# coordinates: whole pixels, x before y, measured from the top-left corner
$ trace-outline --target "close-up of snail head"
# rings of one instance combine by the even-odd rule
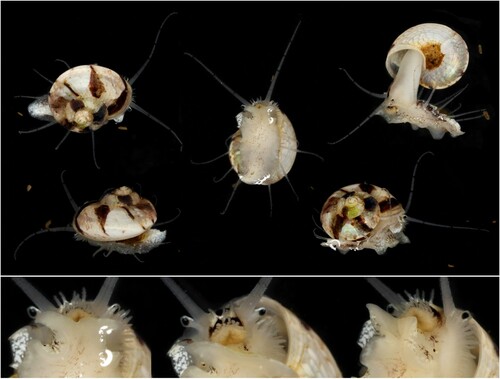
[[[50,301],[25,278],[13,278],[14,281],[35,305],[28,308],[28,313],[32,319],[29,324],[20,328],[9,337],[13,357],[11,366],[15,372],[16,377],[151,377],[151,353],[148,347],[136,334],[130,323],[131,317],[128,310],[123,309],[117,304],[109,304],[118,279],[118,277],[107,277],[94,300],[87,300],[85,288],[81,294],[74,292],[72,298],[68,301],[61,292],[59,298],[54,296],[55,304]]]
[[[183,305],[190,315],[181,317],[181,323],[186,328],[184,335],[175,342],[168,353],[175,370],[180,377],[340,377],[341,373],[331,353],[317,334],[303,323],[289,310],[276,301],[263,296],[272,278],[266,277],[261,279],[248,295],[228,302],[217,311],[210,310],[205,312],[187,296],[185,292],[171,278],[161,278],[164,282]]]
[[[376,278],[368,278],[369,283],[390,303],[386,311],[374,304],[366,304],[371,317],[364,325],[357,344],[362,348],[360,362],[365,368],[363,377],[498,377],[499,371],[498,351],[492,339],[476,320],[470,312],[457,308],[454,303],[448,278],[440,277],[440,284],[442,307],[433,303],[434,290],[427,301],[424,294],[417,290],[415,296],[406,292],[407,300],[401,295],[397,294]]]

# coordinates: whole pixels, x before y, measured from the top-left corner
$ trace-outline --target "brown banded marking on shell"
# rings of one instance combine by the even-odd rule
[[[411,222],[434,227],[462,230],[487,232],[491,230],[474,227],[442,224],[410,217],[407,213],[411,205],[417,169],[421,160],[428,155],[434,155],[430,150],[421,154],[414,166],[408,201],[404,209],[400,203],[388,190],[368,183],[355,184],[341,188],[330,196],[324,204],[320,216],[323,229],[331,238],[327,238],[317,235],[318,239],[327,240],[320,245],[345,253],[350,250],[374,249],[378,254],[384,254],[388,248],[392,248],[399,244],[410,243],[409,238],[403,233],[407,223]]]
[[[122,186],[106,194],[98,201],[85,205],[76,213],[73,223],[73,228],[76,232],[75,239],[79,241],[83,241],[100,248],[93,255],[103,250],[109,253],[115,251],[122,254],[130,254],[134,255],[147,253],[161,245],[166,237],[166,231],[162,231],[152,228],[157,220],[156,211],[152,203],[128,187]]]
[[[21,278],[13,279],[36,305],[29,308],[33,319],[31,324],[18,330],[9,337],[14,359],[11,366],[15,371],[15,377],[151,377],[151,354],[149,349],[136,334],[130,323],[129,311],[121,310],[118,304],[108,305],[111,296],[118,278],[107,278],[94,300],[87,300],[84,288],[81,295],[75,292],[69,302],[61,293],[61,299],[55,297],[56,305],[53,304],[28,282]]]
[[[443,306],[439,307],[433,303],[433,294],[428,301],[417,291],[416,295],[409,295],[407,300],[391,291],[387,286],[375,279],[370,279],[372,284],[391,304],[392,314],[373,304],[367,304],[371,319],[365,323],[358,342],[362,349],[360,361],[366,368],[365,377],[499,377],[499,362],[498,351],[490,336],[473,317],[470,312],[461,310],[454,306],[448,279],[441,277],[441,287]]]
[[[321,244],[344,253],[350,250],[373,249],[379,254],[383,254],[387,249],[395,246],[400,243],[406,243],[410,241],[403,232],[406,222],[404,218],[405,212],[401,204],[386,189],[370,184],[365,183],[346,186],[332,194],[323,205],[320,218],[324,230],[332,238]]]
[[[288,117],[278,108],[277,104],[271,101],[257,101],[249,105],[244,106],[244,110],[237,117],[239,130],[233,135],[229,150],[229,155],[232,167],[238,175],[241,181],[247,184],[270,185],[276,183],[288,174],[292,167],[297,153],[297,141],[294,129]]]
[[[17,247],[14,253],[14,258],[22,245],[29,239],[39,234],[58,231],[74,232],[74,238],[78,241],[83,241],[99,248],[93,255],[105,250],[105,257],[114,252],[133,255],[138,259],[136,254],[145,254],[158,247],[163,243],[166,237],[166,230],[152,229],[157,220],[157,214],[154,205],[127,186],[123,186],[110,191],[102,196],[100,200],[88,203],[79,208],[74,201],[62,179],[64,172],[62,172],[61,179],[68,198],[75,212],[71,226],[61,227],[47,227],[26,237]]]
[[[413,50],[418,52],[424,57],[420,85],[426,88],[437,89],[446,88],[454,84],[462,77],[468,66],[469,56],[467,45],[463,39],[457,32],[445,25],[434,23],[424,23],[410,28],[401,34],[393,43],[388,53],[386,61],[386,69],[394,79],[404,56],[408,50]]]
[[[159,119],[137,104],[133,99],[132,86],[150,62],[156,47],[162,29],[168,19],[178,12],[171,12],[163,21],[158,31],[151,51],[146,60],[136,73],[128,80],[111,69],[94,64],[78,66],[71,68],[66,64],[69,69],[62,73],[52,85],[49,94],[39,97],[28,106],[30,116],[37,119],[48,121],[48,123],[35,129],[18,131],[23,134],[36,132],[47,128],[55,124],[61,124],[69,130],[55,149],[57,150],[71,132],[81,133],[86,132],[91,132],[92,138],[92,150],[95,167],[99,168],[95,154],[94,132],[112,120],[118,123],[122,122],[126,111],[132,109],[138,111],[170,132],[177,140],[182,148],[182,141],[173,130]]]
[[[188,310],[193,318],[183,317],[183,324],[186,328],[184,335],[175,342],[168,354],[178,375],[184,377],[341,377],[341,373],[330,351],[318,335],[292,312],[278,302],[262,295],[269,282],[269,278],[263,278],[248,296],[232,300],[221,308],[221,312],[205,312],[192,304],[185,304],[193,302],[180,289],[167,278],[162,278],[165,282]]]
[[[76,215],[73,222],[74,228],[82,235],[94,241],[118,241],[137,237],[150,229],[156,223],[157,217],[156,211],[152,203],[138,194],[128,187],[122,186],[106,194],[98,201],[84,206]]]
[[[130,106],[132,99],[132,89],[129,83],[117,73],[110,69],[95,65],[82,65],[67,70],[57,78],[49,92],[48,102],[54,119],[60,124],[75,132],[96,131],[110,120],[121,122],[125,112]]]

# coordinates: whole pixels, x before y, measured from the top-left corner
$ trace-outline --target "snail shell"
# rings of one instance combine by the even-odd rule
[[[157,219],[156,211],[153,205],[149,200],[142,198],[139,194],[128,187],[122,186],[106,194],[97,202],[92,203],[85,206],[76,214],[73,224],[74,228],[83,235],[95,241],[111,241],[122,240],[136,237],[152,227]]]
[[[426,88],[440,89],[449,87],[455,83],[462,77],[468,66],[469,55],[467,45],[461,36],[456,32],[447,26],[441,24],[431,23],[425,23],[410,28],[401,34],[393,43],[388,53],[386,61],[386,68],[390,75],[394,78],[400,66],[402,59],[408,50],[413,50],[419,52],[423,57],[423,69],[420,81],[420,85]]]
[[[384,101],[372,114],[381,116],[389,123],[410,123],[415,131],[420,128],[428,129],[434,139],[441,139],[448,132],[453,138],[464,134],[458,122],[448,115],[441,112],[440,108],[429,103],[430,98],[425,101],[418,99],[419,85],[427,88],[438,89],[449,87],[461,78],[468,65],[468,52],[466,44],[458,34],[447,26],[439,24],[421,24],[407,30],[395,40],[387,56],[386,65],[387,70],[394,79]]]
[[[439,24],[428,23],[415,26],[405,31],[393,42],[386,59],[386,69],[394,79],[387,93],[378,95],[364,89],[347,74],[352,82],[365,91],[377,97],[385,97],[384,101],[360,124],[352,131],[335,143],[342,141],[359,128],[368,120],[375,115],[383,117],[387,123],[399,124],[404,123],[410,123],[413,130],[428,129],[433,139],[442,139],[446,133],[456,137],[464,134],[459,124],[453,117],[442,111],[443,107],[455,98],[462,90],[441,103],[445,105],[437,106],[429,103],[435,90],[446,88],[457,82],[463,75],[467,68],[469,56],[467,46],[461,36],[447,26]],[[418,98],[420,86],[432,89],[430,96],[424,100]]]
[[[30,105],[29,110],[31,116],[38,118],[49,112],[40,112],[48,104],[53,118],[60,124],[72,131],[80,133],[91,130],[96,131],[110,120],[121,122],[125,112],[128,108],[132,100],[132,90],[130,84],[117,73],[107,68],[95,65],[82,65],[70,69],[61,74],[53,84],[47,97],[42,97]]]
[[[443,308],[434,304],[432,298],[427,300],[417,292],[414,296],[408,294],[408,300],[396,294],[383,284],[375,279],[371,279],[372,283],[392,305],[392,315],[373,304],[367,304],[370,314],[370,320],[365,324],[358,343],[363,348],[360,361],[367,369],[364,377],[499,377],[499,361],[498,352],[491,338],[472,316],[469,312],[455,308],[447,278],[441,278],[441,289],[443,300]]]
[[[229,150],[231,165],[238,175],[241,181],[248,184],[269,185],[276,183],[288,174],[292,167],[297,153],[297,141],[294,129],[288,117],[278,108],[277,104],[271,101],[256,101],[250,105],[246,105],[243,111],[237,115],[238,131],[233,135]]]
[[[93,255],[101,251],[106,251],[105,256],[115,251],[122,254],[131,254],[137,258],[136,254],[144,254],[161,245],[166,237],[166,231],[162,231],[152,228],[157,219],[156,211],[153,205],[149,200],[145,199],[128,187],[122,186],[107,193],[98,201],[88,203],[79,209],[71,197],[63,181],[65,190],[76,213],[71,226],[50,228],[43,229],[28,236],[18,245],[14,253],[14,258],[22,245],[31,238],[41,233],[62,231],[75,233],[74,238],[78,241],[83,241],[100,248]]]
[[[20,133],[32,133],[46,128],[56,123],[61,124],[72,132],[80,133],[87,132],[94,132],[112,120],[118,123],[123,120],[125,111],[132,108],[138,111],[173,134],[180,144],[182,149],[182,142],[175,132],[160,120],[134,102],[132,98],[133,94],[131,86],[141,74],[152,58],[161,30],[169,18],[178,12],[172,12],[163,20],[148,58],[135,75],[128,81],[112,70],[95,64],[73,67],[61,74],[53,84],[48,94],[38,98],[28,106],[29,113],[32,117],[49,122],[41,127],[28,131],[20,131]],[[94,143],[92,143],[95,167],[100,168],[96,160]],[[56,146],[57,150],[66,137]]]
[[[128,311],[121,310],[117,304],[108,306],[108,302],[118,278],[107,278],[99,293],[93,301],[87,300],[85,290],[80,295],[75,292],[69,302],[61,293],[61,299],[56,298],[55,306],[23,278],[14,278],[16,282],[37,305],[29,308],[34,317],[32,323],[18,330],[9,338],[13,354],[13,362],[11,366],[15,371],[15,377],[151,377],[151,361],[150,350],[136,335],[129,322]]]
[[[73,227],[77,233],[75,239],[86,241],[92,245],[97,246],[109,251],[116,251],[126,254],[146,253],[160,245],[166,237],[166,232],[152,229],[157,219],[156,211],[152,203],[128,187],[122,186],[106,194],[97,202],[91,203],[81,208],[74,218]]]
[[[249,296],[232,300],[221,308],[220,312],[210,311],[206,313],[200,310],[197,317],[191,318],[186,316],[181,319],[187,328],[183,336],[175,342],[168,353],[179,376],[186,377],[341,377],[341,373],[331,353],[319,336],[293,313],[276,301],[260,294],[255,296],[256,289],[268,278],[263,278]]]
[[[387,248],[391,248],[400,243],[409,243],[409,239],[403,232],[406,222],[404,218],[405,212],[401,204],[386,189],[370,184],[365,183],[346,186],[332,194],[327,200],[323,206],[320,217],[323,229],[332,238],[321,244],[344,253],[351,250],[373,249],[379,254],[384,254]]]
[[[297,140],[292,124],[288,118],[271,99],[276,81],[288,51],[294,39],[301,22],[299,21],[281,59],[265,98],[250,103],[230,88],[221,80],[200,60],[189,53],[185,53],[197,62],[243,104],[243,111],[236,115],[238,131],[233,134],[228,153],[233,170],[239,175],[238,185],[241,182],[252,185],[271,185],[286,177],[293,165],[297,152]]]

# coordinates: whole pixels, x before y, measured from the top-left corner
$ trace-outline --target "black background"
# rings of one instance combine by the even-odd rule
[[[347,277],[299,277],[293,278],[274,278],[265,295],[277,300],[293,311],[322,337],[334,356],[345,378],[359,375],[359,348],[356,343],[362,325],[369,317],[365,304],[373,303],[385,308],[387,303],[363,278]],[[186,312],[159,278],[129,277],[119,280],[110,302],[120,304],[122,308],[131,310],[132,320],[135,329],[152,351],[152,368],[154,377],[175,377],[166,353],[175,340],[181,336],[183,329],[179,320]],[[490,333],[498,345],[499,280],[494,277],[450,278],[450,283],[455,304],[459,308],[469,310],[480,324]],[[198,278],[176,279],[183,288],[189,289],[188,293],[203,309],[216,309],[229,300],[249,293],[259,279],[246,277]],[[10,299],[2,306],[2,377],[9,376],[13,373],[7,366],[11,360],[7,337],[30,321],[25,309],[34,303],[8,278],[2,278],[2,299]],[[80,292],[85,286],[88,300],[96,297],[104,278],[77,277],[73,278],[29,278],[30,282],[50,300],[61,291],[69,300],[74,290]],[[433,288],[435,292],[434,300],[437,305],[442,305],[438,278],[408,277],[404,278],[381,278],[393,291],[403,294],[404,290],[414,295],[416,289],[423,290],[428,300]]]
[[[3,94],[2,99],[2,273],[7,274],[345,274],[498,274],[498,2],[450,3],[369,3],[128,3],[111,3],[111,13],[100,3],[2,3]],[[332,147],[326,143],[340,138],[362,121],[380,102],[357,89],[338,68],[344,66],[361,85],[374,92],[384,93],[391,81],[383,63],[391,42],[407,28],[422,22],[442,22],[456,29],[467,41],[471,56],[467,73],[454,87],[435,93],[436,102],[468,84],[467,90],[453,103],[465,111],[487,107],[492,119],[463,122],[464,136],[434,141],[426,130],[412,131],[409,125],[388,124],[376,116],[347,140]],[[67,131],[58,124],[34,134],[19,135],[17,131],[38,128],[44,122],[30,118],[26,110],[30,100],[13,96],[47,94],[50,84],[34,72],[33,68],[54,81],[66,68],[54,59],[62,59],[72,66],[97,63],[131,78],[147,58],[161,21],[172,11],[180,12],[166,23],[151,63],[133,85],[135,101],[174,129],[185,143],[183,152],[171,134],[135,110],[126,114],[123,124],[129,131],[121,131],[113,121],[96,132],[96,154],[102,170],[93,166],[90,135],[71,134],[58,151],[53,150]],[[236,131],[235,115],[240,111],[240,103],[195,62],[181,53],[187,50],[203,61],[239,94],[250,101],[264,96],[286,45],[299,19],[303,21],[277,82],[273,97],[293,123],[301,149],[321,155],[324,161],[300,152],[288,177],[299,197],[298,203],[285,179],[272,186],[273,205],[272,218],[266,187],[241,185],[225,215],[221,215],[238,177],[232,172],[218,184],[213,182],[231,168],[227,156],[211,164],[193,165],[191,161],[206,161],[228,151],[224,141]],[[410,216],[431,222],[487,228],[491,233],[451,230],[410,223],[406,230],[412,244],[391,248],[383,257],[370,250],[342,254],[323,247],[313,233],[323,204],[331,193],[347,185],[365,181],[386,188],[406,205],[414,166],[419,156],[428,149],[436,154],[423,160],[418,171]],[[129,184],[156,204],[160,222],[172,219],[180,208],[181,216],[166,227],[168,243],[142,257],[142,264],[132,257],[113,253],[110,257],[92,256],[95,248],[72,239],[71,233],[43,234],[24,243],[15,262],[12,253],[21,240],[50,221],[53,227],[69,224],[74,214],[58,178],[65,168],[67,184],[77,204],[97,199],[108,189]],[[376,16],[362,7],[377,7]]]
[[[2,2],[2,275],[241,275],[385,275],[498,275],[498,45],[498,2],[427,2],[423,3],[301,2],[216,3],[176,2],[56,2],[50,3]],[[427,131],[414,131],[407,125],[390,125],[375,117],[347,140],[334,146],[326,144],[347,134],[381,102],[358,90],[337,68],[344,66],[363,87],[382,94],[392,82],[383,65],[390,45],[403,30],[423,22],[441,22],[457,30],[469,44],[470,60],[466,75],[454,87],[435,93],[436,102],[468,84],[467,90],[453,103],[464,111],[487,108],[492,119],[462,122],[463,136],[434,141]],[[39,96],[49,92],[50,84],[34,72],[34,68],[53,81],[66,69],[54,59],[63,59],[72,66],[97,63],[130,78],[146,60],[162,20],[172,11],[180,12],[166,23],[151,63],[133,85],[135,101],[175,130],[185,143],[182,153],[171,134],[135,110],[125,115],[123,132],[112,121],[96,133],[96,154],[102,170],[94,169],[90,135],[70,135],[58,151],[53,150],[66,132],[59,124],[33,134],[19,135],[17,131],[38,128],[44,122],[30,118],[26,110],[30,100],[15,95]],[[321,155],[325,161],[300,153],[288,177],[300,199],[298,203],[285,179],[272,186],[273,212],[269,218],[269,198],[265,187],[240,185],[226,215],[221,215],[237,178],[234,172],[218,183],[213,182],[231,168],[227,156],[207,165],[192,165],[190,161],[206,161],[227,151],[225,140],[236,131],[235,115],[241,110],[239,102],[182,52],[189,51],[203,61],[223,80],[248,101],[263,97],[299,18],[303,21],[277,82],[273,96],[295,127],[300,149]],[[322,205],[331,193],[346,185],[366,181],[385,188],[406,205],[415,161],[428,149],[436,155],[424,159],[419,167],[410,216],[432,222],[488,228],[490,233],[450,230],[409,223],[406,232],[412,244],[397,246],[381,256],[370,250],[342,254],[323,247],[313,233]],[[77,204],[98,199],[106,190],[123,185],[132,186],[156,205],[160,222],[172,219],[180,208],[182,216],[167,226],[167,244],[139,258],[117,254],[92,256],[96,248],[73,240],[70,233],[44,234],[25,242],[14,261],[12,253],[21,240],[51,220],[53,226],[64,226],[72,221],[73,212],[60,183],[60,172],[66,168],[66,182]],[[368,315],[365,302],[386,303],[362,278],[309,278],[277,278],[267,293],[293,310],[325,338],[346,377],[358,375],[356,338]],[[178,317],[185,312],[157,278],[123,278],[113,300],[133,311],[135,327],[153,351],[153,376],[173,376],[165,351],[182,332]],[[498,278],[470,278],[453,279],[456,305],[472,311],[498,342]],[[10,375],[7,336],[29,321],[25,310],[32,302],[7,278],[2,278],[2,376]],[[257,278],[193,278],[186,280],[213,308],[233,297],[250,292]],[[68,296],[85,286],[93,298],[103,278],[55,278],[31,279],[49,298],[61,290]],[[395,291],[438,288],[437,278],[385,278]]]

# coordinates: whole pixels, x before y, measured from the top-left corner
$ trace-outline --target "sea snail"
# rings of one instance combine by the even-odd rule
[[[405,211],[401,204],[386,189],[367,183],[348,185],[333,193],[327,200],[323,206],[320,218],[324,230],[331,237],[321,244],[344,253],[352,250],[373,249],[379,254],[384,254],[388,248],[392,248],[400,243],[410,243],[409,239],[403,232],[406,223],[405,216]]]
[[[152,228],[157,220],[156,211],[152,203],[128,187],[122,186],[106,194],[97,202],[91,203],[80,209],[75,216],[73,222],[73,228],[76,232],[75,238],[100,248],[96,252],[103,250],[110,252],[115,251],[124,254],[141,254],[146,253],[159,246],[164,240],[166,236],[166,231],[161,231]]]
[[[149,348],[139,339],[130,324],[129,311],[122,310],[118,304],[108,305],[118,278],[107,278],[94,300],[87,300],[84,288],[81,294],[74,292],[72,299],[68,301],[61,292],[60,298],[55,295],[55,305],[51,302],[26,280],[22,278],[13,279],[32,301],[35,305],[28,308],[32,321],[29,325],[17,330],[9,339],[13,355],[12,367],[17,377],[151,377],[151,356]]]
[[[236,116],[238,131],[232,135],[228,153],[232,168],[238,175],[239,179],[236,185],[223,213],[225,213],[238,186],[241,182],[252,185],[263,185],[268,186],[270,192],[270,186],[287,176],[293,166],[297,152],[297,141],[294,129],[288,117],[281,111],[276,103],[271,98],[277,78],[301,22],[299,22],[288,44],[277,69],[273,77],[265,99],[260,99],[251,103],[239,95],[218,78],[209,68],[198,59],[189,53],[184,53],[192,58],[204,68],[222,85],[242,103],[243,111]]]
[[[358,343],[362,349],[360,361],[366,368],[365,377],[499,377],[499,359],[498,352],[490,336],[473,317],[470,312],[461,310],[454,305],[448,278],[442,277],[440,281],[442,300],[442,308],[433,303],[433,296],[428,300],[417,291],[416,295],[407,294],[408,300],[389,289],[385,284],[374,278],[367,279],[390,304],[389,313],[374,304],[367,304],[371,319],[364,324]]]
[[[425,23],[413,27],[405,31],[393,42],[386,59],[386,67],[388,72],[394,79],[387,93],[379,95],[368,91],[361,87],[349,76],[352,81],[362,90],[376,97],[385,98],[382,104],[378,107],[359,125],[347,135],[334,143],[339,142],[346,138],[376,114],[382,117],[389,123],[410,123],[414,131],[423,128],[428,129],[434,139],[441,139],[448,132],[453,138],[464,134],[456,118],[462,115],[449,116],[441,111],[444,107],[463,91],[461,90],[439,106],[430,104],[431,97],[435,90],[447,88],[454,84],[462,77],[468,66],[469,55],[466,43],[458,33],[445,25],[433,23]],[[418,99],[419,86],[432,90],[431,94],[427,100]],[[477,111],[462,114],[478,113]]]
[[[152,50],[147,60],[133,77],[129,81],[111,69],[94,64],[77,66],[69,69],[60,75],[53,84],[48,95],[41,96],[29,105],[28,109],[30,116],[50,123],[30,131],[23,131],[19,133],[29,133],[44,129],[57,123],[67,127],[68,131],[61,144],[70,132],[82,133],[87,132],[94,132],[112,120],[118,123],[122,122],[125,112],[130,108],[135,109],[142,113],[171,132],[182,146],[182,142],[173,130],[134,102],[131,87],[150,61],[162,28],[169,17],[177,13],[171,13],[163,22],[158,33]],[[97,166],[94,153],[94,161]]]
[[[63,180],[63,186],[76,213],[71,226],[43,229],[28,236],[17,246],[14,256],[25,241],[34,236],[42,233],[63,231],[74,232],[76,240],[88,242],[90,245],[100,247],[93,255],[101,251],[106,251],[106,256],[115,251],[119,253],[136,255],[147,253],[162,244],[166,237],[166,231],[162,231],[152,228],[157,220],[157,213],[152,203],[135,192],[131,188],[124,186],[114,189],[103,195],[99,201],[87,203],[80,210],[68,192]]]
[[[186,329],[184,335],[175,342],[168,352],[175,370],[180,377],[341,377],[341,373],[328,348],[316,333],[289,310],[273,299],[263,296],[271,278],[262,278],[249,295],[228,302],[217,312],[210,310],[206,312],[190,299],[182,289],[170,278],[162,278],[165,283],[184,306],[190,315],[181,318],[181,322]]]
[[[323,228],[330,238],[317,237],[326,241],[320,244],[334,250],[338,250],[344,254],[351,250],[373,249],[379,254],[384,254],[388,248],[392,248],[399,244],[410,243],[409,239],[404,233],[404,228],[408,222],[412,222],[432,226],[465,230],[485,231],[489,230],[471,227],[446,225],[424,221],[408,216],[407,212],[410,208],[417,169],[420,161],[426,155],[433,153],[425,152],[419,158],[415,164],[409,198],[405,208],[387,189],[368,183],[359,183],[346,186],[336,191],[328,197],[322,208],[320,219]]]

